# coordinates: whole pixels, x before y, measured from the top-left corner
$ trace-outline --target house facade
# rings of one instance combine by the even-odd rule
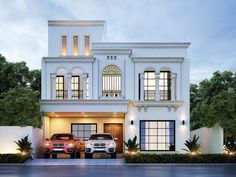
[[[70,132],[80,138],[87,138],[93,133],[111,133],[114,137],[118,138],[117,144],[119,153],[123,153],[125,148],[122,142],[137,136],[141,151],[154,151],[159,152],[172,151],[181,152],[184,147],[184,141],[190,137],[189,123],[189,59],[187,56],[187,50],[190,44],[188,43],[167,43],[145,42],[106,42],[106,36],[107,34],[105,21],[63,21],[58,20],[54,21],[48,21],[48,57],[42,57],[42,80],[41,109],[44,113],[43,122],[44,138],[49,138],[53,133]]]

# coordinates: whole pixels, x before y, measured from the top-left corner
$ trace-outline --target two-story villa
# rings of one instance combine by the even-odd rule
[[[105,21],[65,21],[57,20],[48,22],[48,57],[42,58],[42,87],[41,110],[45,113],[43,119],[44,138],[49,138],[53,133],[66,132],[70,132],[81,138],[87,138],[93,133],[99,133],[108,132],[118,139],[118,152],[124,152],[123,140],[127,140],[137,135],[141,151],[175,151],[180,152],[184,145],[185,140],[190,137],[189,122],[189,59],[187,56],[187,50],[190,44],[186,43],[130,42],[121,43],[115,42],[106,42],[106,25]]]

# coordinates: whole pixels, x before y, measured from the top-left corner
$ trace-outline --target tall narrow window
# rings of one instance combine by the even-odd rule
[[[156,90],[156,84],[155,71],[145,71],[144,74],[144,100],[155,100]]]
[[[85,43],[84,54],[85,56],[89,56],[90,52],[89,51],[89,37],[87,34],[85,37]]]
[[[66,56],[67,54],[67,45],[66,47],[67,39],[67,38],[64,34],[62,37],[62,45],[61,54],[62,56]]]
[[[160,100],[171,100],[171,75],[170,71],[161,71],[160,73],[159,88],[160,96]]]
[[[73,54],[74,56],[78,56],[78,36],[73,36]]]
[[[121,95],[121,72],[119,68],[117,66],[113,65],[109,65],[105,67],[103,71],[103,76],[102,95],[105,97],[120,97]]]
[[[81,91],[80,88],[80,77],[78,76],[72,76],[71,81],[71,93],[72,99],[82,99],[83,93],[82,89]]]
[[[59,99],[60,100],[65,98],[64,91],[64,76],[57,76],[56,79],[56,99]]]

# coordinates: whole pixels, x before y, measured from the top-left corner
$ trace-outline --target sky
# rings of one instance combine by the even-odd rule
[[[190,78],[192,83],[198,83],[202,80],[211,77],[213,72],[217,70],[223,71],[228,70],[236,73],[236,0],[0,0],[0,54],[4,55],[8,61],[16,62],[19,61],[26,61],[30,69],[40,69],[41,62],[41,58],[47,55],[47,38],[48,20],[107,20],[108,41],[113,42],[191,42],[191,46],[188,50],[188,56],[191,60],[190,73]]]

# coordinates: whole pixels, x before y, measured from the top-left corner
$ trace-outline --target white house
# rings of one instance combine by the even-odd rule
[[[189,59],[187,56],[187,49],[191,43],[169,43],[147,42],[106,42],[106,21],[84,21],[78,20],[68,21],[54,20],[48,22],[48,57],[42,58],[42,86],[41,109],[44,113],[43,122],[44,138],[49,138],[52,134],[62,132],[70,132],[81,138],[85,138],[96,132],[100,133],[104,132],[108,132],[118,139],[118,152],[124,152],[123,140],[127,140],[137,135],[141,151],[153,151],[158,152],[171,151],[182,152],[185,140],[190,138],[189,122]]]

